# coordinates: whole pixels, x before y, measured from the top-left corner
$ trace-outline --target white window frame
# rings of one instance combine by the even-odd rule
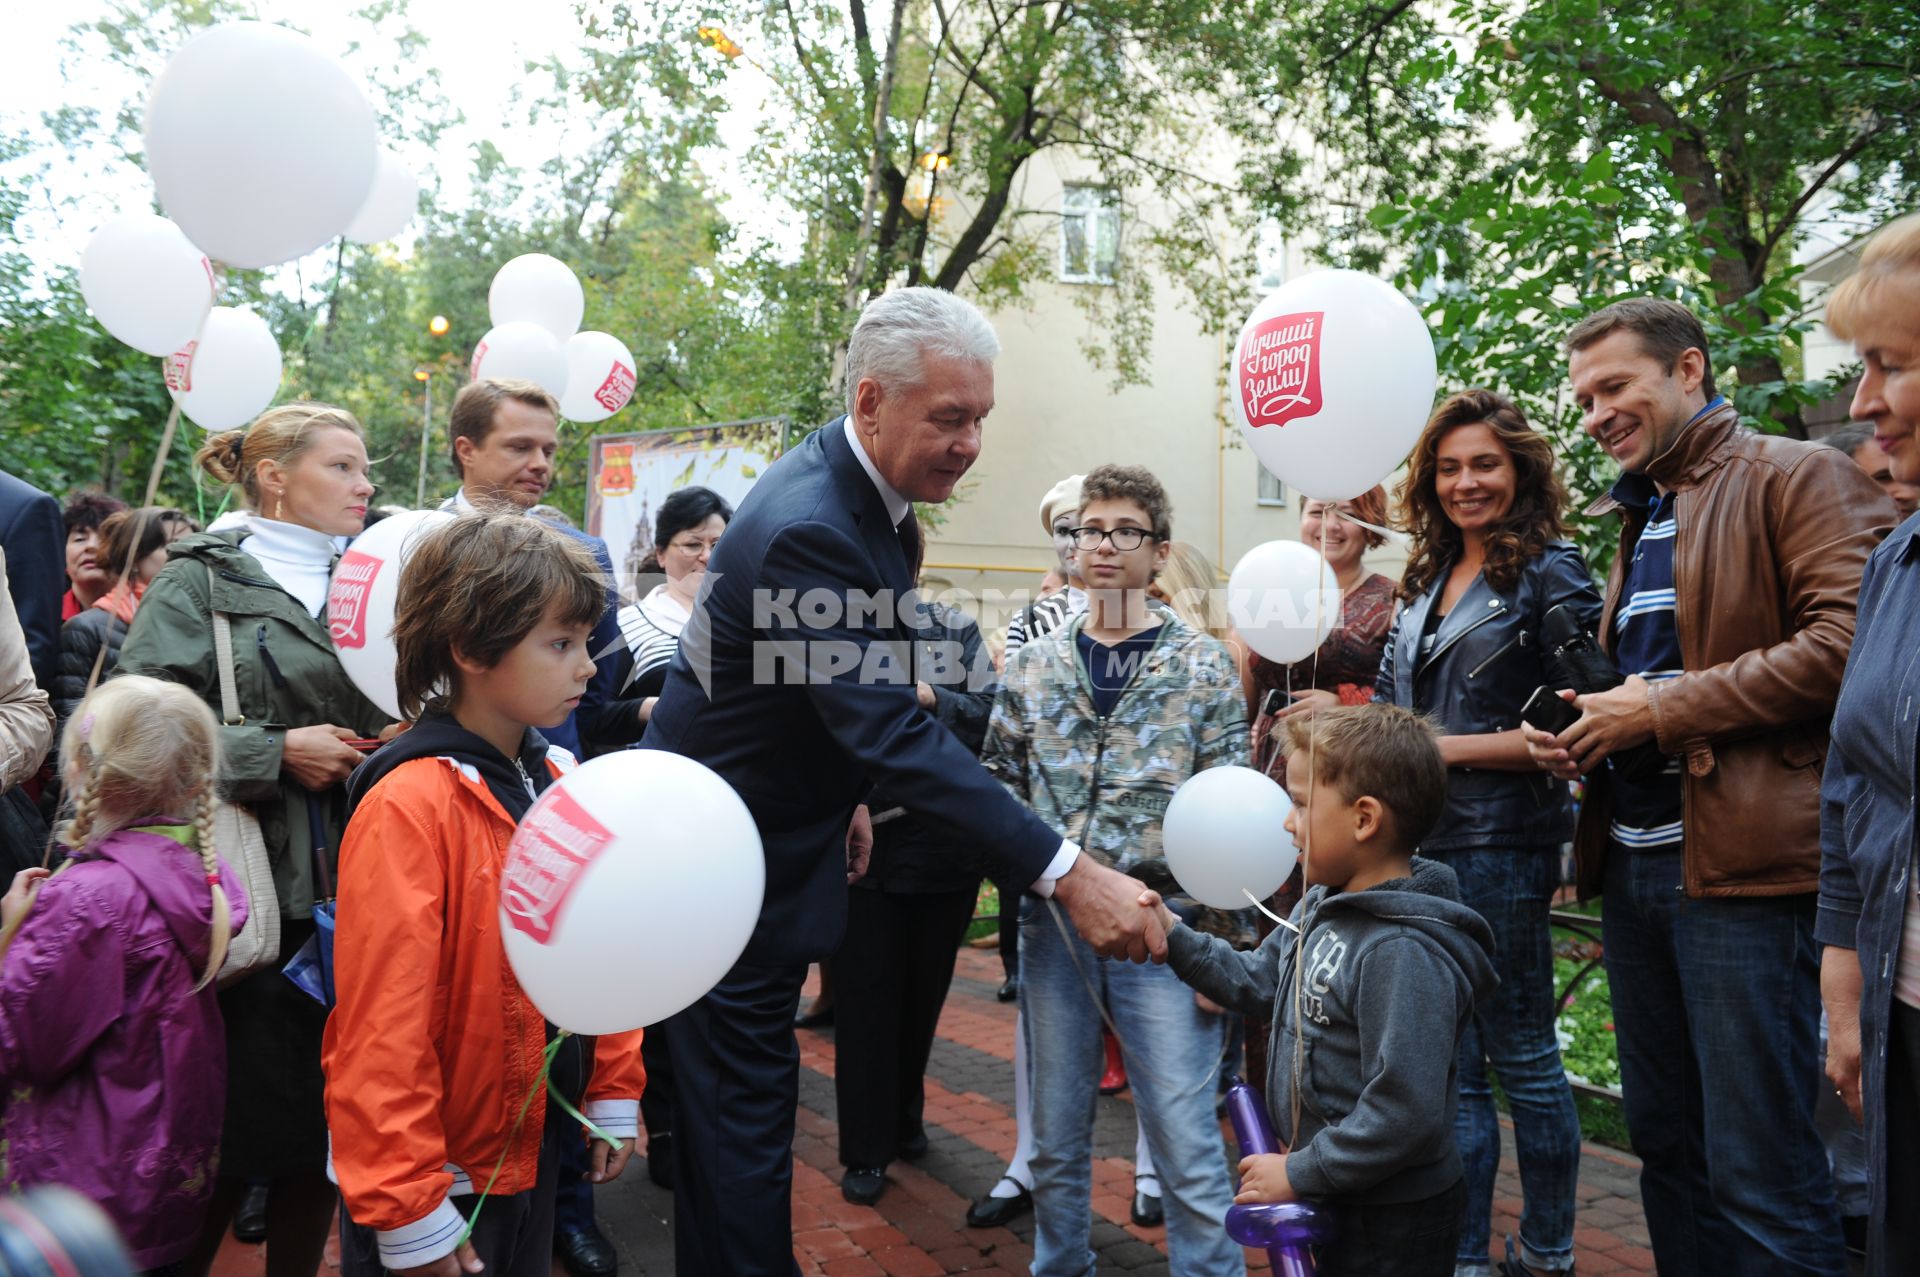
[[[1258,467],[1257,504],[1263,507],[1287,507],[1289,500],[1286,485],[1269,471],[1263,464]]]
[[[1066,283],[1110,285],[1116,283],[1121,246],[1121,208],[1117,190],[1113,187],[1095,184],[1069,184],[1062,190],[1060,219],[1059,279]],[[1069,220],[1083,220],[1090,271],[1076,274],[1069,267],[1067,229]],[[1098,253],[1102,224],[1110,222],[1112,227],[1113,257],[1110,274],[1101,274]]]

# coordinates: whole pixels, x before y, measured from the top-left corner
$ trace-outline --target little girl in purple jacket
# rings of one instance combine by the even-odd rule
[[[100,686],[77,707],[62,738],[65,782],[76,811],[61,835],[73,858],[58,872],[23,870],[0,903],[0,1085],[7,1100],[0,1121],[0,1186],[10,1191],[47,1183],[65,1184],[97,1202],[120,1228],[136,1269],[159,1269],[184,1259],[197,1237],[213,1186],[222,1125],[226,1060],[223,1030],[212,981],[245,914],[245,893],[215,855],[212,831],[218,726],[205,702],[182,686],[131,675]]]

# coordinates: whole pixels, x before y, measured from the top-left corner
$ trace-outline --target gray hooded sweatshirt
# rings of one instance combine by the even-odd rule
[[[1354,894],[1311,888],[1291,918],[1305,930],[1305,973],[1294,1010],[1295,934],[1279,928],[1255,951],[1236,951],[1224,941],[1179,925],[1169,937],[1169,962],[1184,981],[1222,1006],[1250,1015],[1270,1016],[1273,1026],[1266,1096],[1275,1131],[1287,1154],[1289,1183],[1303,1196],[1376,1203],[1418,1201],[1450,1189],[1464,1174],[1454,1139],[1458,1045],[1475,1002],[1496,988],[1490,927],[1478,914],[1460,902],[1455,874],[1444,864],[1416,857],[1411,875]],[[1303,1021],[1305,1044],[1299,1064],[1301,1137],[1291,1138],[1296,1032]]]

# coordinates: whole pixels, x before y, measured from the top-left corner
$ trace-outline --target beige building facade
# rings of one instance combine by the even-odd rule
[[[1055,559],[1038,517],[1039,499],[1060,478],[1107,463],[1144,465],[1162,481],[1172,499],[1175,537],[1199,548],[1223,575],[1257,543],[1298,535],[1298,501],[1263,471],[1231,420],[1225,379],[1235,333],[1207,333],[1176,280],[1155,278],[1151,348],[1144,383],[1114,390],[1112,369],[1092,363],[1082,349],[1093,321],[1076,301],[1075,290],[1105,288],[1116,255],[1140,252],[1146,226],[1166,223],[1166,210],[1148,199],[1116,209],[1095,178],[1065,171],[1045,151],[1028,164],[1019,206],[1055,216],[1055,270],[1029,290],[1029,305],[992,314],[1004,348],[996,367],[996,406],[986,426],[983,453],[928,543],[925,577],[929,590],[951,590],[956,601],[978,613],[991,634],[1004,625],[1018,591],[1032,591]],[[1245,308],[1304,267],[1298,249],[1266,235],[1245,254]],[[1401,558],[1390,545],[1369,560],[1379,570],[1397,573]]]

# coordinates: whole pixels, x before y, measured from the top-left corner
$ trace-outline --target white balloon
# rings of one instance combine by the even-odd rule
[[[379,155],[376,177],[364,203],[344,230],[345,237],[357,243],[368,244],[379,243],[399,235],[411,221],[416,211],[419,192],[418,180],[399,158],[389,151],[382,150]]]
[[[220,306],[210,310],[196,338],[163,361],[163,371],[170,393],[186,417],[211,433],[244,426],[271,404],[279,390],[282,373],[282,355],[266,322],[252,311]]]
[[[560,401],[562,415],[573,422],[594,423],[610,417],[630,402],[636,383],[633,357],[623,342],[604,332],[586,331],[575,334],[565,345],[568,364],[567,391]]]
[[[487,333],[475,348],[470,367],[471,379],[520,379],[535,382],[558,400],[565,396],[569,380],[569,363],[566,345],[545,327],[529,322],[511,322],[498,325]]]
[[[501,267],[492,281],[489,297],[491,321],[497,326],[515,322],[535,323],[545,328],[563,343],[578,331],[584,312],[584,295],[580,282],[570,267],[550,255],[535,253],[518,256]]]
[[[169,219],[142,212],[122,215],[102,225],[88,243],[79,269],[82,293],[90,310],[110,334],[141,352],[166,357],[193,340],[211,308],[215,294],[214,275],[208,259]]]
[[[145,161],[163,207],[192,241],[217,260],[246,268],[262,268],[299,258],[340,235],[366,201],[374,183],[378,154],[374,113],[362,89],[341,64],[306,37],[281,26],[252,21],[223,24],[199,34],[176,51],[154,83],[146,104]]]
[[[400,576],[423,533],[455,517],[441,510],[419,510],[388,516],[353,540],[336,564],[330,582],[325,615],[335,651],[346,674],[367,699],[396,721],[401,718],[395,675],[397,656],[392,635]]]
[[[1316,549],[1298,541],[1273,541],[1254,547],[1243,556],[1231,572],[1228,587],[1228,612],[1238,633],[1256,653],[1269,660],[1290,664],[1306,659],[1331,635],[1340,618],[1340,591],[1335,573]]]
[[[765,889],[765,858],[754,820],[732,788],[705,766],[677,754],[644,749],[603,754],[558,780],[533,804],[513,836],[502,873],[500,928],[514,976],[544,1017],[560,1028],[587,1035],[622,1032],[664,1020],[706,994],[737,963],[757,924]]]
[[[1236,347],[1231,403],[1242,434],[1266,469],[1307,496],[1332,501],[1358,497],[1393,472],[1408,454],[1430,415],[1438,373],[1430,332],[1416,308],[1396,290],[1371,276],[1348,270],[1324,270],[1293,279],[1259,303],[1244,326]]]
[[[1222,766],[1204,770],[1179,785],[1163,817],[1163,844],[1169,869],[1185,891],[1201,903],[1221,910],[1249,907],[1246,891],[1263,901],[1286,883],[1298,858],[1298,849],[1283,826],[1293,806],[1283,787],[1262,772],[1239,766]]]

